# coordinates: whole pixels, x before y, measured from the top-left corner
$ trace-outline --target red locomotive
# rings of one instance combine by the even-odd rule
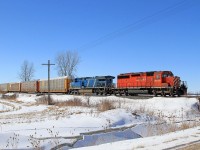
[[[141,72],[129,73],[121,74],[117,76],[117,89],[115,90],[115,94],[135,95],[140,94],[154,94],[154,96],[160,95],[164,96],[169,95],[171,96],[178,95],[178,96],[183,95],[187,93],[187,87],[186,82],[180,80],[180,77],[176,76],[175,77],[171,71],[152,71],[150,72]]]

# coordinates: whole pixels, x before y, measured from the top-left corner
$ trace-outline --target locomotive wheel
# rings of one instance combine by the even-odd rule
[[[155,91],[153,91],[154,96],[157,97],[157,92]]]
[[[164,91],[162,91],[161,96],[163,97],[167,96],[166,95]]]
[[[174,97],[174,95],[171,91],[170,96],[173,97]]]

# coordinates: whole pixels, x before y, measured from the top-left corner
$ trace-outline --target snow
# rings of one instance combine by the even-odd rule
[[[122,141],[109,143],[107,144],[103,144],[101,145],[88,147],[78,148],[75,150],[108,150],[112,149],[125,150],[141,149],[143,150],[160,149],[164,149],[173,147],[186,143],[186,144],[192,142],[192,141],[196,141],[200,139],[200,127],[196,127],[196,128],[189,129],[166,134],[165,135],[149,137],[145,138],[139,138],[131,140]]]
[[[85,103],[89,103],[89,106],[61,106],[38,104],[37,102],[43,96],[36,96],[36,94],[21,94],[20,92],[15,100],[4,99],[0,99],[0,149],[9,149],[13,148],[18,149],[31,149],[35,145],[36,145],[43,149],[50,149],[63,144],[63,149],[77,148],[88,149],[133,149],[137,148],[146,149],[160,149],[195,140],[200,137],[200,132],[198,127],[176,132],[168,133],[164,131],[161,136],[156,127],[161,127],[165,130],[169,129],[169,123],[174,122],[180,122],[188,120],[199,122],[200,115],[197,106],[197,100],[194,98],[188,98],[182,97],[178,98],[162,97],[156,97],[148,99],[132,99],[113,96],[106,96],[102,97],[92,96],[55,95],[50,96],[56,102],[61,102],[78,99]],[[110,101],[116,108],[102,112],[98,110],[96,106],[105,100]],[[151,127],[152,133],[149,135],[149,127]],[[13,92],[6,95],[12,96]]]
[[[0,111],[3,112],[8,111],[13,107],[8,106],[4,104],[0,104]]]

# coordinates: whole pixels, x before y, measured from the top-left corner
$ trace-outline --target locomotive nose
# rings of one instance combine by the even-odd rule
[[[174,87],[178,88],[180,85],[180,77],[176,76],[175,76],[173,81],[174,83]]]

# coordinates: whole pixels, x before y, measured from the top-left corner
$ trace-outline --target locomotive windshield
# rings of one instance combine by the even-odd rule
[[[173,73],[171,72],[164,72],[162,76],[163,78],[168,77],[173,77]]]

